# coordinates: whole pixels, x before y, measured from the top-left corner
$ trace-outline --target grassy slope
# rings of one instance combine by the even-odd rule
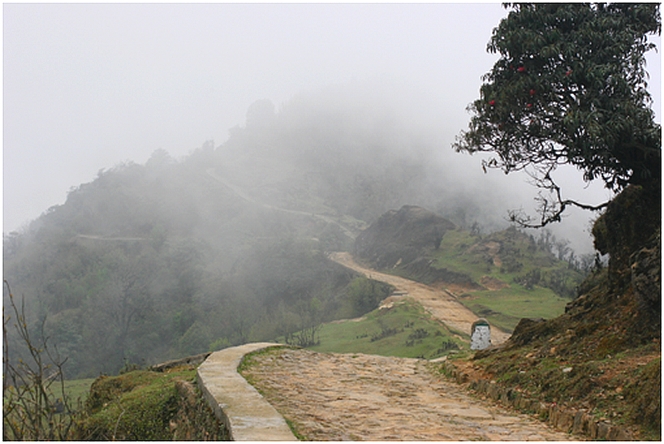
[[[380,308],[357,320],[348,320],[325,324],[321,328],[319,336],[320,344],[310,348],[320,352],[362,353],[402,357],[421,357],[432,359],[463,349],[468,349],[467,341],[453,335],[445,325],[431,318],[420,305],[407,297],[395,303],[391,308]],[[384,332],[389,334],[380,337]]]
[[[178,409],[175,387],[175,380],[195,381],[195,369],[187,368],[166,373],[138,370],[117,376],[97,378],[92,386],[86,405],[86,415],[79,428],[77,439],[88,440],[169,440],[173,438],[169,427],[169,421]]]
[[[507,331],[512,331],[522,317],[550,319],[562,314],[569,300],[559,296],[551,289],[538,285],[529,290],[522,285],[514,282],[515,278],[538,268],[546,275],[559,270],[566,272],[570,279],[581,281],[581,274],[570,270],[565,262],[555,260],[550,254],[529,246],[528,238],[522,235],[510,237],[506,231],[495,233],[482,239],[472,235],[467,231],[459,229],[448,231],[444,236],[439,249],[430,253],[433,267],[465,274],[471,277],[473,281],[479,283],[487,277],[502,282],[507,288],[495,290],[458,289],[453,290],[459,297],[459,301],[478,315],[486,318],[495,325]],[[498,261],[494,261],[491,255],[477,247],[482,242],[502,242],[512,249],[511,256],[515,257],[524,266],[517,272],[510,272],[499,266],[503,252],[498,253]]]
[[[659,338],[645,343],[630,337],[630,328],[623,320],[633,318],[636,303],[628,292],[617,302],[601,279],[599,285],[584,296],[591,311],[579,303],[573,305],[568,313],[549,321],[535,324],[524,332],[519,332],[514,344],[508,343],[506,347],[477,353],[472,361],[463,359],[450,361],[467,372],[484,379],[495,380],[498,384],[549,404],[555,404],[591,413],[598,420],[628,427],[640,440],[661,440],[661,351]]]
[[[459,298],[460,302],[478,315],[487,319],[495,325],[507,331],[512,331],[522,317],[550,319],[563,313],[565,306],[569,301],[556,295],[548,289],[540,288],[528,290],[517,284],[512,284],[511,287],[495,291],[481,291],[473,292],[471,296]]]

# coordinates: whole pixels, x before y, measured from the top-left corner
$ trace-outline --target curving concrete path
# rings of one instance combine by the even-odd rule
[[[236,371],[244,355],[252,352],[266,348],[283,346],[281,344],[267,343],[252,343],[214,352],[198,367],[197,374],[199,385],[205,397],[218,419],[227,426],[232,441],[297,441],[283,417],[264,399],[262,395]]]

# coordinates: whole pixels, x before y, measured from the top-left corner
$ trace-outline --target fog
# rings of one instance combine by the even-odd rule
[[[356,96],[351,106],[372,102],[372,113],[395,110],[387,124],[419,129],[427,147],[438,147],[413,154],[433,168],[441,165],[439,178],[432,177],[432,186],[458,187],[457,196],[467,196],[492,216],[487,225],[504,223],[507,209],[532,209],[535,192],[520,175],[504,176],[500,171],[481,172],[481,157],[454,153],[450,146],[457,134],[468,126],[467,105],[477,97],[482,77],[498,58],[485,50],[492,31],[507,12],[498,4],[437,4],[7,4],[3,5],[4,41],[3,233],[17,229],[52,206],[63,203],[70,189],[95,178],[98,171],[127,160],[144,163],[156,149],[163,149],[178,159],[212,139],[216,147],[227,141],[231,128],[244,125],[249,106],[258,100],[269,99],[278,111],[295,103],[299,96],[338,89],[354,94],[325,93],[335,107],[344,107],[343,97]],[[591,249],[587,231],[590,214],[579,212],[554,229],[584,253]],[[600,186],[585,187],[576,171],[561,171],[561,180],[575,197],[596,204],[611,196]],[[660,60],[658,55],[648,59],[656,111],[660,109]],[[360,120],[369,110],[359,109],[353,116]],[[321,100],[320,107],[331,105]]]

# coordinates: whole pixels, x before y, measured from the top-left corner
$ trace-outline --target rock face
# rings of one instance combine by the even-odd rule
[[[594,224],[592,233],[595,239],[595,246],[601,253],[610,255],[609,264],[609,277],[611,292],[618,294],[629,294],[630,286],[637,304],[635,322],[631,328],[645,339],[660,336],[661,320],[661,190],[636,186],[630,186],[613,199],[606,211]]]
[[[438,249],[445,233],[455,228],[454,224],[446,219],[420,207],[407,205],[398,210],[392,210],[384,214],[373,224],[359,235],[355,242],[353,255],[368,261],[376,268],[389,268],[410,263],[416,260],[425,249]]]

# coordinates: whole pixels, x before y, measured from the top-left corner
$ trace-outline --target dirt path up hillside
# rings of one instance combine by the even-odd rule
[[[330,259],[348,268],[352,269],[373,279],[385,282],[395,287],[398,292],[406,293],[417,301],[437,319],[443,322],[451,328],[470,335],[472,323],[480,318],[463,305],[450,293],[404,278],[383,273],[363,267],[355,262],[350,254],[345,252],[337,252],[330,255]],[[493,325],[491,331],[492,344],[500,344],[506,341],[510,335],[501,331]]]
[[[254,357],[254,362],[243,374],[285,418],[293,423],[297,431],[308,440],[433,441],[489,440],[494,441],[560,441],[572,439],[569,435],[553,430],[543,423],[525,415],[513,413],[469,396],[461,387],[434,374],[423,360],[356,354],[335,354],[319,353],[304,349],[276,349]]]

